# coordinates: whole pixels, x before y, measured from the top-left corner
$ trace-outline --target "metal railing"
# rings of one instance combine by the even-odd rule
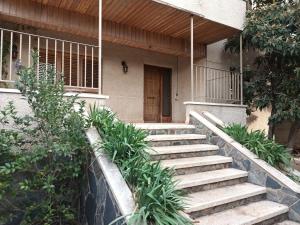
[[[98,46],[43,36],[0,28],[0,84],[5,84],[10,87],[18,78],[16,73],[17,67],[22,66],[28,67],[33,65],[32,55],[35,50],[38,54],[37,65],[37,76],[39,76],[41,71],[47,71],[48,68],[54,68],[58,76],[60,76],[64,81],[66,89],[74,91],[87,92],[98,92],[98,86],[99,82],[98,77]]]
[[[241,74],[238,72],[212,68],[196,65],[194,65],[194,99],[197,101],[202,101],[214,103],[239,104],[241,104]]]

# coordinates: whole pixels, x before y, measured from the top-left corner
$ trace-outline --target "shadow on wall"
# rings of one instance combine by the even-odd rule
[[[271,112],[271,108],[266,108],[262,110],[257,110],[247,117],[247,125],[249,130],[263,130],[267,136],[268,130],[268,120],[270,116]],[[288,137],[291,124],[290,122],[286,121],[276,127],[275,132],[275,141],[279,143],[285,145],[288,143]],[[298,139],[297,137],[294,147],[294,150],[298,152],[300,151],[300,130],[297,135]]]

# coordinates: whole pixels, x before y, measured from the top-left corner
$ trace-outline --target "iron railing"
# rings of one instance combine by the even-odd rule
[[[202,101],[216,103],[237,104],[241,104],[241,74],[236,71],[230,71],[226,70],[207,67],[204,66],[194,65],[194,97],[196,101]]]
[[[17,67],[22,66],[28,67],[33,65],[32,55],[35,50],[38,54],[37,65],[37,73],[38,77],[41,71],[47,71],[50,67],[54,68],[57,73],[64,81],[66,89],[85,92],[98,92],[98,46],[65,40],[33,34],[0,28],[0,83],[9,84],[14,83],[18,78],[16,73]]]

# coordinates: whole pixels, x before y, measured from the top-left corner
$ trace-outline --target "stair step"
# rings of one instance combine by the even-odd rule
[[[187,124],[181,123],[137,123],[139,124],[134,124],[136,128],[142,129],[143,130],[148,133],[152,135],[172,134],[189,134],[194,132],[195,130],[195,126]]]
[[[151,155],[159,155],[174,154],[187,153],[205,151],[214,151],[219,149],[220,148],[216,145],[206,144],[199,144],[197,145],[188,145],[172,146],[168,146],[152,147],[153,151],[150,152]]]
[[[230,157],[221,156],[217,155],[212,155],[214,156],[197,157],[187,158],[176,159],[166,160],[161,161],[163,167],[167,167],[177,169],[203,166],[219,164],[226,163],[230,163],[232,162],[232,158]]]
[[[148,141],[154,142],[163,141],[172,141],[189,140],[201,140],[206,139],[206,135],[194,134],[170,134],[165,135],[150,135],[145,139]]]
[[[232,168],[227,168],[225,169],[217,170],[198,173],[192,174],[183,175],[175,176],[174,179],[178,181],[177,189],[183,189],[192,187],[205,185],[215,183],[227,181],[242,178],[246,178],[249,174],[245,171],[240,170]]]
[[[208,216],[204,216],[194,220],[199,221],[194,224],[196,225],[248,225],[257,224],[270,219],[281,215],[287,213],[289,209],[287,206],[283,205],[273,202],[265,200],[266,201],[261,201],[238,207],[221,212],[217,213]],[[274,224],[273,222],[269,224]]]
[[[206,137],[205,135],[195,134],[166,134],[160,135],[150,135],[145,139],[147,140],[151,142],[152,143],[150,143],[152,147],[160,146],[187,145],[202,144],[206,142],[207,142]]]
[[[173,159],[182,158],[199,157],[204,156],[215,155],[216,154],[219,147],[215,145],[205,144],[194,144],[192,145],[181,145],[167,146],[151,147],[153,148],[149,150],[149,153],[153,159],[154,160],[162,160]]]
[[[293,221],[289,220],[285,220],[285,221],[278,223],[274,224],[277,225],[300,225],[300,223]]]
[[[199,211],[208,209],[230,203],[249,198],[255,196],[261,195],[266,193],[266,188],[256,185],[249,183],[239,184],[210,190],[206,191],[198,192],[187,195],[187,201],[188,208],[184,211],[187,213],[191,213]]]
[[[195,129],[195,126],[193,125],[181,123],[135,123],[134,126],[139,129],[148,130],[153,130],[176,129]]]

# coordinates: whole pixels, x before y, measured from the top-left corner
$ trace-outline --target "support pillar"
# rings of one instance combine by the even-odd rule
[[[191,57],[190,61],[191,65],[191,101],[194,101],[194,19],[192,14],[190,22],[191,27],[190,30],[191,33],[190,35],[191,41],[190,39],[191,44],[191,48],[190,51]]]
[[[101,95],[102,93],[102,0],[99,0],[99,21],[98,44],[98,78],[98,94]]]
[[[240,36],[240,95],[241,105],[243,105],[243,42],[242,33]]]

